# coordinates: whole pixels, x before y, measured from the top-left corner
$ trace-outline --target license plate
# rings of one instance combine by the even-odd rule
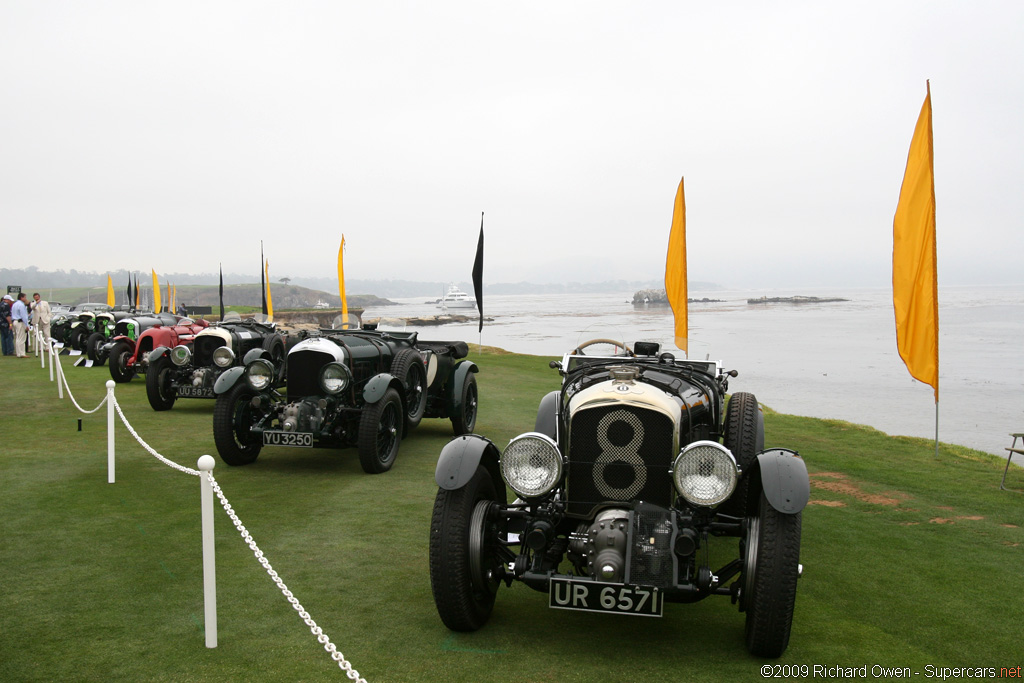
[[[599,612],[607,612],[645,616],[660,617],[663,613],[664,594],[658,588],[563,579],[551,579],[549,583],[549,608]]]
[[[217,398],[211,388],[197,387],[189,385],[177,386],[176,393],[178,397],[191,398]]]
[[[263,445],[273,446],[308,447],[313,447],[313,434],[304,432],[264,431],[263,434]]]

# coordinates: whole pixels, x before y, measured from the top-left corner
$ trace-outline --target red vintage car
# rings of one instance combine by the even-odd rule
[[[158,323],[145,329],[135,341],[127,334],[118,335],[113,338],[109,354],[110,361],[109,366],[112,379],[119,383],[129,382],[138,372],[145,374],[148,364],[148,355],[154,348],[161,347],[173,348],[179,345],[191,344],[195,336],[210,324],[204,320],[195,321],[188,318],[182,318],[161,312]]]

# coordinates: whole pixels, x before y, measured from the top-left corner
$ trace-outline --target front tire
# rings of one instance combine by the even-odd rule
[[[134,375],[134,371],[128,367],[128,362],[132,355],[132,346],[123,340],[115,343],[111,350],[109,358],[110,363],[109,367],[112,379],[117,383],[126,383],[130,381]]]
[[[779,512],[773,508],[762,493],[760,497],[758,515],[747,523],[743,598],[742,604],[746,611],[746,639],[748,651],[755,656],[773,658],[781,656],[788,646],[794,609],[799,569],[799,559],[802,513],[791,515]]]
[[[757,454],[763,447],[763,436],[759,436],[760,412],[758,402],[753,393],[738,392],[731,395],[726,412],[724,445],[734,456],[743,474],[730,498],[720,506],[719,512],[728,515],[745,516],[754,501],[749,501],[749,475]]]
[[[482,627],[491,615],[502,572],[496,549],[498,529],[493,517],[493,507],[497,497],[493,480],[485,468],[479,466],[470,481],[458,490],[438,490],[432,514],[429,553],[431,588],[438,614],[449,629],[456,631],[475,631]]]
[[[412,349],[402,349],[396,353],[391,365],[390,373],[401,381],[405,390],[405,396],[407,408],[405,416],[404,435],[408,435],[415,427],[419,425],[425,413],[427,404],[427,393],[426,374],[422,357],[418,352]]]
[[[172,408],[176,400],[176,393],[171,384],[171,377],[174,369],[169,358],[165,355],[152,363],[146,375],[146,385],[147,397],[152,408],[156,411],[164,411]]]
[[[83,323],[82,325],[73,329],[69,337],[69,345],[73,350],[84,351],[84,342],[87,338],[88,332]]]
[[[217,397],[214,410],[213,427],[215,443],[219,454],[227,465],[238,466],[249,464],[256,460],[262,448],[262,440],[252,436],[251,429],[258,415],[252,404],[252,399],[258,395],[243,379],[226,393]]]
[[[286,377],[286,350],[284,341],[281,335],[275,333],[265,338],[263,344],[263,348],[270,352],[271,360],[275,369],[275,385],[278,386],[284,382]]]
[[[106,361],[106,356],[102,353],[101,348],[105,341],[103,334],[95,332],[90,335],[86,341],[86,347],[87,357],[93,361],[94,365],[101,365]]]
[[[358,439],[358,451],[361,466],[366,473],[375,474],[390,470],[396,459],[402,435],[404,421],[400,396],[394,388],[388,388],[380,400],[365,407],[360,419]]]
[[[474,374],[468,373],[461,391],[461,402],[456,411],[450,418],[455,436],[473,432],[477,418],[478,408],[478,389]]]

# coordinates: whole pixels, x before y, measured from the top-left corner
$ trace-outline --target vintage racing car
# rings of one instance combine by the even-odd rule
[[[142,317],[124,319],[115,323],[115,337],[103,347],[110,361],[109,366],[112,379],[119,383],[129,382],[139,372],[145,373],[147,369],[149,352],[161,346],[171,348],[184,344],[190,343],[195,336],[210,324],[204,320],[195,321],[168,313],[160,313],[152,318]]]
[[[214,324],[199,332],[189,345],[179,345],[175,347],[158,346],[148,355],[149,365],[146,379],[148,399],[154,410],[170,410],[178,398],[202,398],[215,399],[214,387],[217,379],[229,368],[243,366],[248,353],[254,350],[265,350],[277,373],[271,386],[278,387],[284,380],[286,339],[276,330],[276,324],[249,319],[243,320],[235,312],[233,320],[229,315],[224,322]]]
[[[438,487],[430,528],[430,577],[435,604],[445,626],[456,631],[473,631],[483,626],[491,614],[499,585],[520,582],[547,595],[550,608],[660,617],[665,602],[694,602],[713,595],[729,596],[746,614],[746,645],[753,655],[778,658],[788,646],[800,566],[801,511],[809,499],[809,483],[805,462],[791,449],[764,447],[763,415],[753,394],[736,392],[725,404],[728,379],[737,375],[713,361],[679,360],[653,342],[637,342],[632,349],[617,341],[602,339],[586,342],[551,365],[562,375],[561,389],[542,397],[533,431],[514,437],[503,451],[483,436],[467,435],[453,439],[440,454],[435,477]],[[517,497],[508,503],[506,484]]]
[[[471,433],[477,417],[477,365],[465,358],[469,350],[465,342],[422,342],[416,332],[386,332],[374,330],[324,330],[306,336],[288,350],[285,395],[274,389],[278,370],[267,352],[251,351],[246,366],[229,368],[215,382],[214,438],[220,456],[229,466],[253,463],[264,446],[316,447],[337,448],[357,446],[361,467],[370,474],[388,471],[396,459],[401,439],[425,417],[450,418],[455,434]]]

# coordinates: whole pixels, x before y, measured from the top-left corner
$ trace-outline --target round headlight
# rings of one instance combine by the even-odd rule
[[[335,395],[341,392],[347,388],[351,380],[351,374],[347,367],[339,363],[334,362],[326,364],[320,373],[320,386],[323,391],[330,395]]]
[[[270,362],[264,359],[259,359],[252,362],[246,369],[247,380],[250,386],[257,391],[261,391],[269,387],[273,380],[274,374],[274,367]]]
[[[188,364],[191,358],[191,352],[188,346],[180,345],[173,348],[170,353],[172,363],[177,366],[184,366]]]
[[[219,367],[223,368],[231,366],[235,359],[235,355],[229,346],[221,346],[214,350],[212,357],[214,364]]]
[[[735,489],[738,478],[738,471],[734,457],[725,447],[713,441],[698,441],[686,447],[676,459],[673,468],[673,481],[678,492],[686,501],[695,506],[704,507],[714,506],[728,499]]]
[[[86,328],[91,332],[95,330],[95,322],[92,320],[90,320],[86,322]]]
[[[562,477],[562,458],[556,443],[549,437],[541,433],[531,432],[512,439],[502,455],[500,461],[501,474],[506,483],[522,498],[533,498],[544,495],[553,489]]]

